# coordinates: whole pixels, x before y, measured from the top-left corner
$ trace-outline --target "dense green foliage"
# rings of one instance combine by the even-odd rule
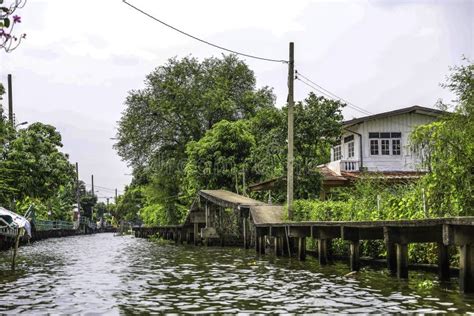
[[[474,174],[474,65],[471,63],[465,66],[455,67],[453,72],[446,85],[458,95],[458,102],[454,113],[450,113],[436,122],[416,128],[412,135],[412,145],[424,155],[423,165],[429,172],[416,183],[394,186],[390,186],[372,176],[357,181],[354,187],[336,190],[329,201],[309,200],[295,200],[294,205],[294,220],[331,220],[354,221],[396,219],[420,219],[428,217],[474,216],[473,178]],[[436,262],[436,246],[432,244],[410,245],[409,254],[412,262]],[[386,254],[382,242],[363,242],[361,250],[365,256],[382,257]],[[336,243],[336,251],[347,253],[347,249],[343,243]],[[423,202],[423,194],[425,198],[425,210]]]
[[[246,185],[271,178],[284,176],[286,168],[287,132],[287,119],[286,108],[279,109],[274,106],[275,97],[269,88],[256,89],[254,75],[244,62],[231,55],[221,59],[210,58],[200,62],[194,58],[172,59],[147,76],[145,89],[131,92],[126,101],[127,107],[119,123],[117,150],[119,154],[133,169],[134,179],[128,189],[141,191],[140,210],[141,218],[146,224],[175,223],[181,221],[197,190],[221,188],[243,193]],[[313,167],[329,159],[329,146],[340,135],[341,109],[343,104],[310,94],[307,99],[295,105],[295,142],[296,196],[309,197],[318,195],[320,180]]]
[[[417,128],[412,135],[413,146],[424,155],[424,165],[430,172],[422,181],[426,192],[430,214],[434,216],[457,215],[474,215],[474,64],[467,59],[468,64],[453,68],[453,72],[448,81],[444,86],[452,90],[457,96],[457,104],[454,112],[447,115],[441,121]]]
[[[70,220],[75,199],[75,172],[74,167],[69,161],[67,155],[61,152],[62,142],[60,133],[52,126],[38,122],[34,123],[23,129],[16,130],[4,115],[2,104],[0,103],[0,140],[1,148],[0,155],[0,205],[23,214],[34,203],[38,219],[55,219]],[[0,102],[5,91],[0,83]]]
[[[144,89],[130,92],[126,102],[127,107],[119,123],[116,148],[119,154],[133,169],[135,180],[130,190],[135,189],[134,185],[153,188],[153,196],[146,199],[152,208],[158,210],[165,210],[168,214],[156,216],[175,222],[181,220],[180,210],[187,206],[186,201],[180,201],[186,161],[186,149],[189,141],[198,141],[209,129],[222,120],[233,121],[252,117],[262,108],[273,106],[274,96],[269,88],[255,89],[255,75],[244,63],[233,56],[227,56],[221,59],[209,58],[200,63],[196,58],[170,59],[167,64],[159,67],[147,76]]]
[[[187,146],[187,152],[188,158],[185,170],[185,184],[186,192],[190,199],[193,199],[199,189],[203,188],[212,189],[224,189],[236,192],[242,192],[243,188],[242,178],[244,173],[249,169],[249,161],[252,151],[255,146],[255,139],[250,130],[248,121],[242,120],[234,122],[223,120],[217,124],[210,130],[197,142],[189,142]]]

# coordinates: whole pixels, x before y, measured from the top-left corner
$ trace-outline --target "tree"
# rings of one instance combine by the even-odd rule
[[[74,167],[68,162],[68,156],[61,152],[58,148],[62,147],[61,136],[53,126],[40,123],[35,123],[19,131],[14,139],[10,142],[2,164],[7,171],[6,178],[9,185],[15,188],[15,192],[13,196],[16,200],[20,200],[26,197],[38,198],[44,200],[51,198],[55,195],[62,186],[66,187],[74,182],[75,174]]]
[[[87,191],[85,183],[81,180],[79,183],[79,198],[80,208],[82,212],[83,216],[84,216],[91,219],[93,218],[93,212],[98,200],[96,195],[91,191]]]
[[[244,120],[233,122],[223,120],[213,126],[199,141],[188,143],[187,150],[188,160],[185,169],[185,177],[186,195],[189,201],[194,197],[198,190],[202,188],[211,189],[225,189],[238,192],[242,190],[242,173],[249,169],[248,163],[253,149],[255,145],[255,139],[250,131],[249,122]]]
[[[314,198],[318,196],[320,190],[321,178],[316,168],[319,165],[330,161],[330,148],[341,134],[342,120],[343,120],[342,109],[345,105],[339,101],[336,101],[316,96],[312,91],[304,101],[298,102],[295,106],[295,136],[294,140],[295,150],[295,198]]]
[[[183,170],[186,163],[186,149],[188,142],[198,140],[217,123],[223,120],[233,121],[253,117],[260,109],[272,107],[275,99],[270,89],[266,88],[257,90],[255,86],[256,81],[253,73],[244,62],[232,55],[221,58],[208,58],[201,62],[194,58],[189,57],[179,60],[175,58],[169,60],[167,64],[159,67],[147,76],[144,89],[130,92],[125,102],[127,107],[123,113],[119,125],[115,147],[118,153],[133,169],[135,175],[141,177],[133,183],[149,183],[156,195],[155,202],[160,204],[169,214],[164,218],[179,219],[172,213],[179,213],[182,206],[178,198],[181,193],[181,182],[184,176]]]
[[[341,132],[341,124],[343,117],[341,111],[344,106],[341,102],[327,99],[323,97],[318,97],[314,93],[310,93],[307,98],[295,105],[294,141],[295,198],[311,198],[319,195],[321,179],[316,167],[321,164],[329,161],[330,147],[335,143]],[[260,181],[286,176],[287,158],[287,108],[279,109],[262,109],[252,120],[252,132],[255,136],[256,146],[251,157],[254,174],[254,178]],[[285,194],[276,195],[277,201],[283,202]]]
[[[129,222],[135,222],[139,220],[139,212],[142,208],[144,203],[143,191],[142,188],[136,187],[135,188],[127,186],[123,195],[119,196],[114,214],[117,221],[123,220]]]
[[[448,88],[457,95],[455,111],[448,114],[439,121],[419,127],[412,133],[412,143],[415,149],[423,154],[423,165],[430,171],[422,180],[422,184],[425,189],[429,207],[432,216],[473,215],[474,205],[474,86],[474,65],[471,61],[466,59],[467,64],[452,68],[452,73],[444,87]]]
[[[1,145],[0,154],[0,204],[7,205],[9,201],[10,196],[12,196],[16,191],[12,184],[14,180],[11,176],[8,169],[4,163],[5,157],[7,153],[8,148],[8,144],[11,139],[14,135],[12,126],[5,116],[2,103],[5,92],[4,86],[0,82],[0,147]]]

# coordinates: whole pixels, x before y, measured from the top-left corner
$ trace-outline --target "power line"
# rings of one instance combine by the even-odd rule
[[[211,46],[231,53],[247,57],[265,61],[283,63],[288,63],[288,60],[283,60],[267,58],[261,57],[240,52],[217,45],[192,35],[177,28],[161,20],[146,12],[131,4],[125,0],[123,2],[132,8],[146,16],[184,35]]]
[[[335,98],[340,100],[347,104],[350,107],[364,114],[368,115],[372,115],[373,113],[348,101],[332,92],[319,85],[307,77],[297,70],[295,71],[296,75],[296,79],[301,81],[304,82],[298,77],[301,77],[306,80],[310,83],[316,87],[311,87],[314,89],[319,91],[320,92],[325,94],[334,99]]]
[[[94,187],[99,189],[99,191],[106,191],[115,192],[115,189],[99,186],[94,184]],[[86,184],[85,182],[86,186],[91,187],[91,184],[87,183]],[[121,190],[117,189],[118,192],[124,192]]]
[[[298,77],[294,79],[298,80],[309,87],[322,94],[332,99],[337,99],[347,103],[347,101],[341,98],[327,90],[317,85],[319,87],[316,87]],[[374,115],[374,113],[372,113],[360,107],[358,107],[352,104],[353,103],[348,103],[347,106],[365,115]],[[405,127],[411,130],[415,128],[417,126],[413,125],[410,125],[402,123],[394,123],[400,127]],[[301,77],[306,79],[304,76],[299,73],[300,77]],[[307,79],[307,80],[311,82],[311,83],[315,83],[314,82]],[[323,90],[330,92],[328,93],[324,92]]]
[[[344,102],[348,107],[365,115],[372,115],[372,113],[367,111],[363,109],[358,107],[354,107],[351,103],[348,103],[344,100],[338,97],[336,97],[316,87],[302,79],[298,77],[296,79],[298,80],[312,89],[319,93],[324,95],[329,98],[332,99]]]

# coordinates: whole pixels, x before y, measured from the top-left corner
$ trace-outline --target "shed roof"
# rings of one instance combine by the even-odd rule
[[[258,205],[250,207],[251,216],[255,225],[264,224],[276,224],[283,223],[282,219],[284,210],[283,211],[283,206],[279,205]]]
[[[205,199],[213,203],[223,207],[236,207],[241,206],[264,205],[265,203],[260,201],[249,198],[232,192],[224,190],[200,190],[199,195]]]

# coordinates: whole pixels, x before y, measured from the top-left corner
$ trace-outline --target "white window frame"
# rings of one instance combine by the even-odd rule
[[[369,146],[369,151],[371,156],[379,156],[380,154],[380,147],[379,140],[377,139],[370,139]],[[372,145],[373,141],[375,145],[376,143],[377,153],[373,153],[372,150],[373,149]]]
[[[355,155],[355,143],[356,142],[352,141],[348,143],[347,144],[348,158],[353,158]]]
[[[402,153],[402,140],[400,132],[370,132],[369,135],[369,152],[371,156],[389,156],[400,157]],[[397,155],[394,153],[394,141],[399,141],[398,151]],[[373,145],[377,145],[377,154],[372,153]],[[370,134],[378,134],[380,135],[370,138]],[[379,137],[383,134],[389,134],[388,137]],[[388,154],[385,150],[385,154],[383,149],[388,150]],[[383,147],[388,146],[388,148]]]
[[[393,138],[395,139],[391,139],[391,154],[394,156],[401,156],[402,153],[401,138]],[[398,153],[396,154],[395,155],[394,141],[398,141]]]
[[[380,155],[383,156],[390,156],[391,154],[391,142],[389,138],[382,138],[384,139],[379,139],[380,145]]]
[[[338,145],[333,147],[333,155],[334,161],[341,160],[342,158],[342,149],[341,145]]]

